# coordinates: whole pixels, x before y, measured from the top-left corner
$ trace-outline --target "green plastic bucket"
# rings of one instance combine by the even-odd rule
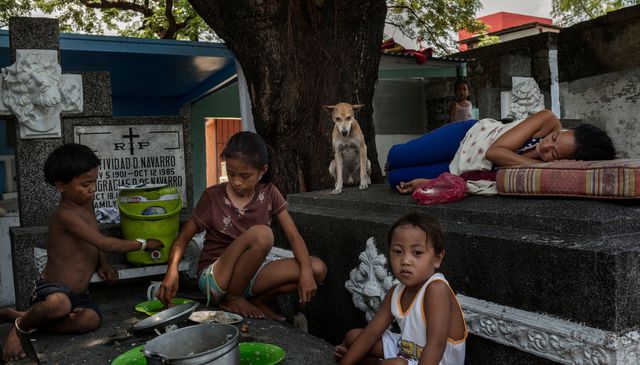
[[[160,184],[148,184],[146,185],[137,185],[133,187],[120,187],[119,191],[118,204],[120,212],[121,229],[124,239],[134,240],[138,238],[155,238],[163,242],[164,248],[150,252],[146,251],[135,251],[127,253],[126,258],[130,263],[146,265],[163,263],[167,262],[173,240],[178,236],[180,213],[182,205],[180,197],[176,187],[171,187]]]

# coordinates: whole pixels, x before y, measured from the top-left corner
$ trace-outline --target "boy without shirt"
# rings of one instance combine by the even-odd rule
[[[28,334],[36,329],[44,329],[59,333],[84,333],[97,329],[101,321],[100,309],[90,298],[88,288],[91,277],[95,271],[107,282],[117,280],[117,271],[111,266],[106,258],[105,252],[127,252],[139,250],[153,250],[163,247],[162,241],[154,239],[126,240],[104,236],[99,230],[93,207],[93,202],[100,160],[87,146],[70,143],[57,148],[50,154],[44,166],[45,179],[61,193],[60,202],[49,218],[47,250],[48,258],[45,268],[36,282],[32,306],[24,313],[11,308],[0,310],[0,321],[14,321],[15,325],[8,334],[3,344],[3,361],[16,361],[26,356],[20,340],[22,335]]]

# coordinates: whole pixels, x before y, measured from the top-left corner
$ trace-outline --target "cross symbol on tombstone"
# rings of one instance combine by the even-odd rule
[[[58,50],[26,49],[17,49],[16,54],[16,63],[1,69],[0,82],[0,118],[4,116],[14,116],[18,122],[21,139],[52,138],[62,136],[60,118],[61,113],[71,114],[83,112],[82,76],[73,74],[63,75],[58,60]]]
[[[121,136],[124,138],[130,139],[129,140],[130,155],[134,156],[134,143],[133,139],[136,138],[140,138],[140,135],[136,134],[133,134],[133,128],[130,127],[129,130],[129,134]]]

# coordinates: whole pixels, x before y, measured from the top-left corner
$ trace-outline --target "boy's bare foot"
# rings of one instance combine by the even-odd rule
[[[227,311],[237,313],[245,317],[257,319],[261,319],[265,318],[265,314],[259,309],[248,301],[244,297],[240,296],[234,296],[227,294],[222,300],[219,305],[222,309]]]
[[[20,360],[25,358],[26,354],[23,349],[22,345],[21,340],[17,332],[15,327],[12,326],[6,337],[2,348],[3,358],[2,360],[6,362],[11,362]]]
[[[21,312],[14,309],[16,308],[4,308],[0,309],[0,322],[14,322],[16,319],[24,314],[24,312]]]
[[[286,319],[284,316],[274,311],[265,303],[254,303],[257,308],[264,313],[265,316],[270,319],[276,321],[280,322],[284,322]]]

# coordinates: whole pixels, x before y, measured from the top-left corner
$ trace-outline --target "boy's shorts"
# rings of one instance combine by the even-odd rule
[[[71,291],[68,286],[61,284],[50,282],[40,277],[36,282],[31,301],[32,305],[36,303],[45,301],[48,296],[55,293],[63,293],[69,298],[72,310],[78,308],[86,308],[94,310],[102,320],[102,314],[97,304],[93,302],[88,292],[77,294]]]
[[[213,268],[217,261],[216,261],[204,269],[199,275],[198,286],[201,292],[207,296],[208,300],[213,304],[218,304],[226,294],[227,292],[219,286],[213,272]],[[262,269],[265,265],[271,262],[283,258],[269,253],[263,262],[251,279],[244,293],[244,298],[250,298],[254,296],[252,291],[255,280]]]
[[[399,343],[401,338],[401,334],[392,332],[386,329],[382,336],[382,342],[384,354],[385,359],[397,358],[400,350]],[[418,365],[418,361],[414,360],[405,359],[408,365]]]

